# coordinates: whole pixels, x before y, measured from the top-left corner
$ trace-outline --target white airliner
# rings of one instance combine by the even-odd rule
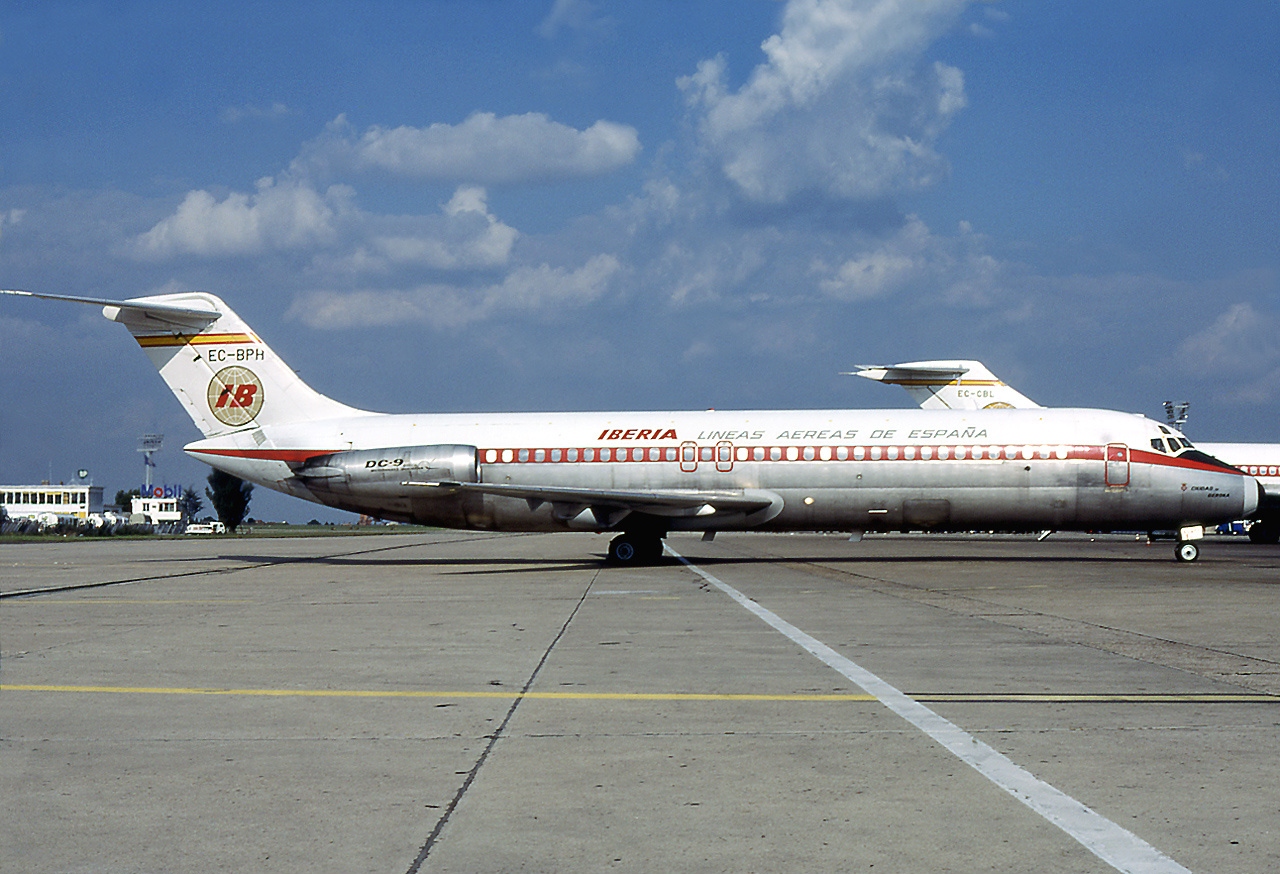
[[[859,366],[853,374],[885,383],[902,386],[922,408],[966,410],[1009,408],[1024,409],[1045,409],[1003,382],[980,362],[968,360],[939,360],[910,362],[888,366]],[[1257,479],[1263,490],[1255,521],[1248,531],[1253,542],[1280,543],[1280,444],[1252,443],[1209,443],[1197,441],[1195,448],[1208,455],[1224,461]],[[1192,448],[1185,435],[1178,430],[1162,425],[1163,437],[1152,439],[1178,451]]]
[[[1178,530],[1178,559],[1195,560],[1203,527],[1252,514],[1259,492],[1254,479],[1203,454],[1153,449],[1163,432],[1157,423],[1136,415],[1098,410],[861,410],[440,414],[403,415],[366,412],[335,401],[310,389],[221,299],[201,291],[114,301],[7,290],[11,294],[95,304],[132,333],[205,437],[184,447],[191,456],[248,481],[321,504],[387,519],[448,527],[513,531],[617,531],[608,552],[615,563],[655,561],[668,531],[789,530],[844,530],[857,537],[867,530]]]

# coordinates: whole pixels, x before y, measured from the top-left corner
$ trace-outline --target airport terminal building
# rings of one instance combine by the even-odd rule
[[[51,514],[85,520],[92,514],[101,514],[103,510],[103,487],[90,485],[0,485],[0,504],[10,519],[37,518],[45,514]]]

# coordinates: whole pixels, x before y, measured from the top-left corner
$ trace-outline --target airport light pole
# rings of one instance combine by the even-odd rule
[[[151,479],[151,470],[155,465],[152,456],[162,448],[163,434],[144,434],[139,440],[139,445],[137,451],[144,455],[144,495],[150,493]]]

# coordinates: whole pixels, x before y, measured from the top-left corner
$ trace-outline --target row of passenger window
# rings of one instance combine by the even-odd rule
[[[486,449],[481,452],[482,463],[519,463],[679,461],[683,464],[699,462],[795,461],[898,460],[1032,459],[1067,458],[1071,450],[1066,446],[856,446],[810,446],[732,447],[726,443],[715,446],[646,447],[543,449]]]

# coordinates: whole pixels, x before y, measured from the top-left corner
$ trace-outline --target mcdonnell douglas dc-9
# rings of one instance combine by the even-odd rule
[[[902,386],[921,407],[927,409],[1043,409],[1040,405],[1008,386],[980,362],[969,360],[907,362],[889,366],[860,365],[852,374],[885,383]],[[1194,450],[1215,457],[1256,478],[1261,488],[1259,503],[1253,514],[1240,518],[1253,520],[1247,534],[1254,543],[1280,543],[1280,443],[1209,443],[1197,441],[1194,449],[1185,435],[1171,425],[1159,426],[1164,436],[1152,439],[1151,446],[1158,451],[1181,454]]]
[[[382,519],[454,528],[530,532],[577,530],[614,533],[607,555],[615,563],[640,564],[657,560],[668,531],[775,531],[841,530],[858,539],[863,532],[907,530],[1158,530],[1178,532],[1177,559],[1194,561],[1204,526],[1249,516],[1258,504],[1255,479],[1204,454],[1161,452],[1151,447],[1164,434],[1158,424],[1139,415],[1092,409],[920,410],[841,410],[444,414],[382,414],[349,407],[312,390],[219,297],[198,291],[114,301],[9,290],[9,294],[95,304],[130,331],[205,437],[184,447],[189,455],[242,479],[317,503]]]

